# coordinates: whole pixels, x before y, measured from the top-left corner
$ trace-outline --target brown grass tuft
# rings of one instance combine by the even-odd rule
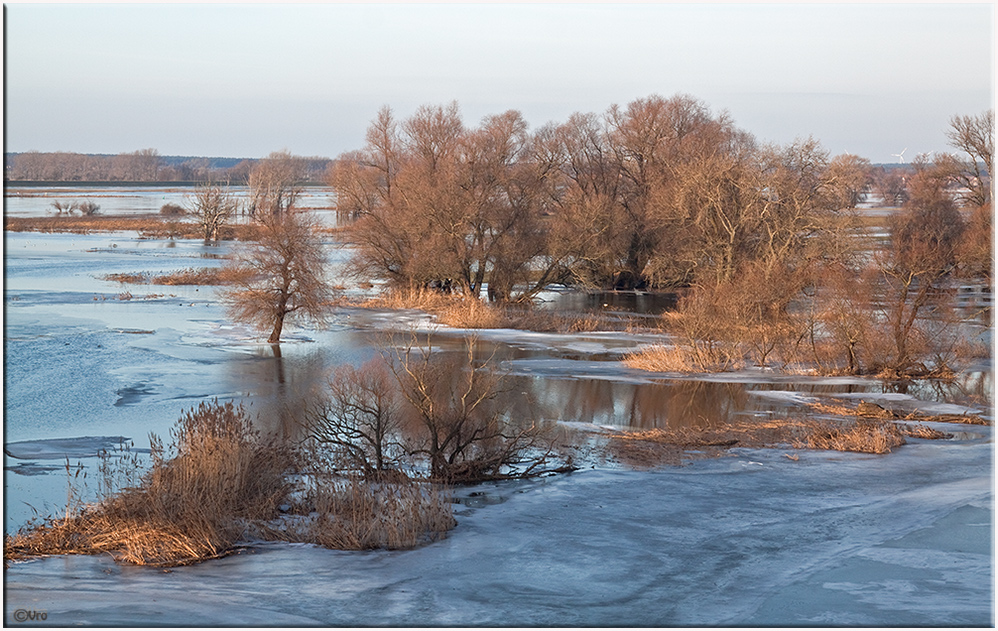
[[[338,478],[330,476],[316,476],[308,484],[307,497],[313,511],[309,519],[298,522],[284,537],[318,544],[329,548],[349,550],[388,549],[408,549],[440,539],[455,525],[449,495],[445,490],[408,479],[403,476],[388,483],[371,482],[358,478]]]
[[[151,277],[152,284],[165,285],[216,285],[223,284],[225,280],[220,272],[219,268],[202,267],[198,268],[191,267],[167,274]]]
[[[482,329],[507,328],[545,332],[579,333],[600,330],[617,330],[625,328],[629,323],[622,320],[594,314],[586,315],[580,318],[562,315],[551,311],[534,309],[527,305],[514,304],[506,305],[491,304],[484,301],[455,294],[445,294],[434,290],[419,289],[415,290],[394,290],[362,303],[363,307],[397,309],[418,309],[435,316],[440,323],[455,328]]]
[[[890,453],[892,449],[906,443],[904,435],[894,422],[861,422],[850,425],[837,425],[829,422],[809,421],[803,424],[805,432],[794,441],[794,447],[878,454]]]
[[[921,424],[898,424],[900,430],[905,436],[909,437],[933,440],[946,439],[950,439],[954,436],[948,433],[942,432]]]
[[[110,274],[101,275],[100,279],[115,282],[126,284],[144,284],[149,282],[149,276],[144,273],[114,273]]]
[[[692,373],[701,371],[693,361],[688,351],[676,346],[656,345],[627,355],[622,361],[626,366],[637,369],[654,372],[669,372]]]
[[[708,426],[697,428],[657,429],[617,432],[612,434],[606,448],[609,454],[632,466],[644,468],[666,464],[680,464],[684,458],[701,457],[715,457],[732,447],[769,448],[788,445],[798,449],[834,450],[878,454],[887,454],[895,447],[905,444],[906,429],[891,421],[838,422],[825,420],[789,419],[755,420]],[[924,433],[920,437],[941,437]]]

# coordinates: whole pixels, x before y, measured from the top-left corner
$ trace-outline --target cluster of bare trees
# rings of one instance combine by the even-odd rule
[[[251,193],[248,213],[256,227],[257,239],[238,248],[222,272],[228,283],[222,292],[234,320],[247,323],[262,331],[269,331],[268,343],[279,345],[286,321],[306,320],[320,323],[324,322],[333,292],[326,278],[327,261],[318,218],[310,211],[297,208],[296,203],[308,172],[306,160],[292,156],[286,152],[276,152],[255,164],[249,175]],[[205,242],[216,242],[224,225],[242,209],[228,185],[208,181],[198,186],[186,207],[202,229]]]
[[[29,152],[5,155],[5,180],[12,181],[92,182],[197,182],[211,180],[245,184],[260,160],[248,159],[239,161],[193,157],[189,158],[161,156],[156,149],[149,148],[115,155],[101,155],[64,152]],[[331,162],[327,157],[293,157],[303,176],[302,181],[320,182]],[[277,154],[273,154],[264,160],[273,159]]]
[[[385,107],[369,128],[365,150],[342,155],[330,172],[340,212],[357,216],[347,234],[356,247],[356,270],[399,287],[434,287],[496,302],[526,301],[552,282],[609,289],[684,288],[674,323],[704,368],[749,358],[759,364],[811,354],[810,360],[831,370],[927,373],[946,364],[943,350],[954,347],[951,319],[943,316],[957,277],[971,276],[991,281],[990,114],[953,118],[950,139],[966,156],[920,157],[905,171],[887,245],[864,242],[853,209],[876,180],[867,161],[852,155],[830,156],[810,137],[785,146],[763,145],[694,98],[682,95],[667,99],[654,96],[611,108],[602,116],[579,114],[531,133],[517,111],[486,117],[478,128],[465,128],[456,105],[422,108],[402,122]],[[319,272],[322,257],[314,223],[294,209],[303,172],[300,160],[282,151],[260,162],[251,174],[254,215],[266,235],[253,254],[239,259],[251,282],[230,293],[237,316],[271,329],[270,342],[279,342],[284,318],[300,313],[319,319],[329,297]],[[969,217],[957,204],[972,204]]]
[[[865,184],[865,162],[851,155],[833,159],[811,138],[785,147],[761,146],[723,115],[713,115],[703,102],[682,94],[668,99],[654,96],[610,109],[603,115],[575,114],[565,123],[548,125],[531,134],[518,111],[486,117],[478,128],[465,128],[456,105],[423,108],[401,123],[385,107],[369,129],[365,149],[339,156],[331,175],[340,211],[359,217],[348,234],[358,248],[358,269],[398,286],[445,286],[478,298],[486,285],[493,301],[527,300],[548,283],[563,282],[609,289],[668,287],[728,279],[744,265],[799,265],[819,255],[836,222],[835,210],[854,206]]]
[[[112,156],[57,152],[50,153],[32,152],[18,154],[6,160],[5,179],[12,180],[64,181],[157,181],[161,179],[180,179],[175,177],[167,177],[175,174],[163,172],[164,165],[158,151],[150,148]]]
[[[564,468],[571,465],[554,452],[552,436],[533,423],[518,422],[511,417],[514,399],[493,357],[477,359],[475,339],[466,340],[462,353],[441,353],[428,338],[423,344],[412,335],[387,340],[380,356],[357,368],[348,365],[334,371],[326,391],[306,413],[306,428],[310,437],[333,451],[344,470],[377,479],[409,470],[423,470],[432,480],[455,483],[533,475],[553,460],[560,460]]]
[[[721,367],[748,358],[761,365],[775,355],[785,361],[805,361],[826,371],[882,374],[896,377],[946,374],[954,358],[970,346],[953,298],[961,283],[980,283],[989,288],[993,279],[992,216],[987,156],[994,152],[989,112],[977,117],[955,117],[952,122],[951,141],[970,158],[942,154],[932,162],[920,155],[904,173],[902,206],[889,217],[887,242],[863,241],[854,230],[842,230],[824,243],[816,241],[818,255],[804,266],[783,257],[762,257],[721,283],[698,283],[681,299],[672,323],[684,342],[689,363],[703,369]]]

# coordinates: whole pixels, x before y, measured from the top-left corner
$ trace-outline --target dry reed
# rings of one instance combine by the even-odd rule
[[[373,482],[355,477],[343,478],[321,475],[312,477],[306,490],[307,503],[313,510],[309,519],[300,521],[289,531],[290,538],[335,549],[354,550],[379,549],[408,549],[440,539],[457,523],[453,518],[449,493],[445,490],[408,479],[402,476],[386,483]]]
[[[684,458],[701,457],[715,457],[732,447],[767,448],[789,446],[799,449],[832,450],[877,454],[885,454],[905,443],[905,436],[933,439],[947,438],[951,435],[918,426],[912,427],[886,420],[837,421],[784,418],[746,421],[696,427],[613,432],[606,446],[607,453],[632,466],[647,467],[665,464],[680,464]]]
[[[629,323],[625,320],[590,314],[579,317],[566,316],[550,311],[534,309],[527,305],[496,305],[458,294],[446,294],[439,291],[426,289],[392,290],[375,298],[365,301],[361,306],[375,308],[402,309],[417,309],[433,315],[442,324],[453,328],[484,329],[506,328],[544,332],[578,333],[599,330],[615,330],[625,328]]]
[[[29,524],[15,535],[5,535],[4,561],[54,554],[109,554],[119,562],[153,566],[176,566],[226,556],[251,532],[284,533],[278,538],[291,541],[304,541],[341,549],[410,548],[439,538],[454,525],[448,494],[401,477],[386,481],[337,480],[320,472],[305,492],[317,515],[307,528],[278,529],[267,525],[281,519],[281,507],[294,501],[295,487],[291,473],[310,465],[302,459],[314,458],[313,464],[323,464],[322,457],[260,440],[242,406],[214,401],[184,414],[172,432],[169,451],[156,436],[151,438],[151,467],[140,476],[136,457],[116,464],[106,457],[101,466],[100,501],[82,507],[75,499],[72,470],[66,514]]]
[[[197,268],[191,267],[167,274],[151,277],[151,283],[161,285],[216,285],[223,284],[225,280],[223,275],[218,268],[213,268],[203,267]]]

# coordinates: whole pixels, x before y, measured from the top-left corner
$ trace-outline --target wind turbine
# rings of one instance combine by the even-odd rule
[[[902,150],[899,154],[891,154],[892,156],[897,157],[898,157],[899,161],[900,164],[904,164],[903,155],[907,150],[907,146],[906,148]]]

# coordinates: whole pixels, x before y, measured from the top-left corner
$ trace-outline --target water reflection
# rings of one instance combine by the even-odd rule
[[[659,315],[666,311],[674,310],[679,296],[670,292],[659,292],[653,293],[620,291],[590,292],[573,291],[545,296],[546,301],[541,305],[543,309],[574,312],[625,312],[634,314]]]
[[[599,378],[564,375],[507,375],[501,402],[514,422],[567,421],[636,429],[665,429],[700,428],[738,421],[757,415],[792,415],[802,412],[801,398],[864,394],[904,394],[920,401],[950,403],[987,410],[993,400],[993,371],[970,372],[951,382],[927,381],[901,383],[866,380],[821,381],[804,378],[792,383],[780,378],[731,381],[680,379],[640,382],[624,380],[619,363],[607,361],[607,373]],[[261,431],[285,437],[300,436],[300,422],[309,403],[322,393],[331,372],[344,361],[359,365],[391,341],[382,334],[353,330],[328,336],[323,343],[284,345],[278,354],[269,346],[261,346],[253,357],[229,363],[230,380],[252,400]],[[474,349],[477,361],[488,361],[497,372],[505,373],[511,359],[554,357],[560,352],[555,348],[529,351],[504,344],[478,340]],[[464,340],[456,336],[433,336],[433,352],[451,356],[464,352]],[[414,337],[396,337],[394,343],[426,347],[426,335]],[[452,371],[463,370],[463,362],[439,362]],[[441,379],[456,380],[457,376],[441,373]]]

